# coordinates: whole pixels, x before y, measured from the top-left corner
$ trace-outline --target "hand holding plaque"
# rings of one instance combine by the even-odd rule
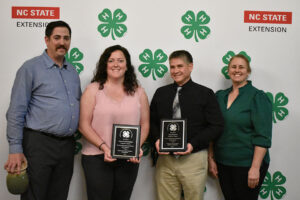
[[[186,151],[187,147],[186,128],[186,120],[184,119],[164,119],[162,120],[161,121],[161,125],[160,146],[160,152],[182,152]]]
[[[127,159],[129,159],[133,157],[139,157],[140,147],[140,127],[138,124],[137,126],[133,125],[113,124],[112,142],[111,147],[111,152],[112,158]]]

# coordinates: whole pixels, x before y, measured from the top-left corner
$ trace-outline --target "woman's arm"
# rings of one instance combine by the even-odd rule
[[[252,163],[250,169],[248,173],[248,185],[250,188],[254,188],[258,185],[260,176],[260,168],[267,151],[267,149],[271,147],[272,129],[272,104],[267,96],[263,91],[258,91],[254,99],[253,104],[251,108],[251,119],[254,129],[254,133],[252,137],[252,143],[254,147],[254,154],[252,159]]]
[[[260,174],[260,170],[261,164],[267,151],[267,149],[263,147],[257,146],[255,146],[254,153],[254,154],[251,167],[249,171],[248,172],[248,186],[251,188],[255,188],[259,183]]]
[[[141,147],[147,138],[149,133],[150,116],[149,105],[148,98],[144,90],[142,90],[140,98],[141,108],[141,117],[140,121],[141,129],[141,136],[140,145]]]
[[[141,107],[140,109],[141,115],[140,122],[141,130],[140,147],[140,151],[139,158],[131,158],[130,161],[135,163],[139,163],[141,158],[143,154],[142,148],[141,147],[147,138],[149,133],[150,115],[148,98],[144,90],[145,89],[139,88],[141,90],[140,93],[141,93],[139,98]]]
[[[103,140],[98,135],[91,126],[93,117],[93,111],[95,107],[96,103],[95,95],[96,95],[98,88],[96,84],[95,85],[91,85],[87,87],[83,94],[81,98],[80,105],[80,113],[79,126],[79,130],[88,141],[97,147],[101,149],[104,153],[104,160],[108,162],[111,162],[117,160],[111,158],[111,154],[110,150]]]

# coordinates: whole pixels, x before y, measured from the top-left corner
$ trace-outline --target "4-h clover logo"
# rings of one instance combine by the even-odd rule
[[[288,109],[283,106],[285,106],[287,105],[289,100],[288,99],[282,92],[277,93],[274,100],[273,95],[273,94],[269,92],[266,93],[268,97],[272,103],[272,107],[273,115],[272,114],[273,121],[275,124],[277,121],[276,122],[276,118],[281,121],[285,119],[285,118],[288,114],[289,113]]]
[[[171,124],[170,127],[170,131],[176,131],[177,129],[177,125],[175,124]]]
[[[82,135],[79,131],[80,130],[77,130],[74,135],[74,138],[76,142],[74,154],[78,154],[81,150],[82,148],[82,144],[78,141],[81,139]]]
[[[229,75],[228,74],[228,65],[231,58],[236,55],[233,51],[228,51],[222,58],[223,63],[227,65],[223,67],[221,71],[224,76],[226,79],[230,79]],[[242,51],[237,54],[239,54],[244,55],[248,60],[250,64],[251,61],[251,57],[247,55],[247,53],[243,51]]]
[[[286,194],[286,189],[282,186],[286,181],[286,177],[280,172],[278,171],[274,173],[272,178],[271,180],[271,175],[268,171],[267,173],[263,183],[260,190],[260,194],[259,194],[262,199],[266,199],[269,195],[271,198],[271,200],[278,199],[282,199],[283,195]]]
[[[118,37],[122,37],[127,30],[127,29],[126,25],[122,24],[127,18],[127,15],[120,9],[116,9],[112,16],[112,12],[109,9],[105,8],[98,16],[98,18],[101,22],[105,22],[98,26],[98,30],[103,37],[107,37],[111,32],[112,38],[114,41],[115,39],[115,34]]]
[[[152,71],[152,76],[153,80],[156,80],[155,75],[161,79],[168,70],[167,66],[163,64],[163,63],[167,61],[168,57],[161,49],[157,49],[154,53],[154,57],[152,51],[149,49],[145,49],[139,56],[140,61],[141,61],[147,64],[141,64],[138,69],[138,70],[142,75],[144,77],[148,77],[151,73]]]
[[[81,71],[83,71],[84,67],[79,61],[81,61],[83,58],[83,53],[77,48],[72,48],[69,54],[68,52],[65,57],[68,62],[72,64],[75,68],[78,74],[80,74]]]
[[[210,28],[206,26],[210,21],[210,17],[203,11],[198,12],[197,17],[196,19],[195,15],[194,12],[193,12],[189,10],[183,15],[181,19],[184,24],[188,24],[181,28],[181,32],[187,40],[193,37],[194,36],[195,37],[195,41],[198,42],[198,38],[202,39],[206,39],[207,37],[210,33]]]
[[[126,130],[122,132],[122,136],[125,138],[129,138],[130,136],[130,132],[127,130]]]

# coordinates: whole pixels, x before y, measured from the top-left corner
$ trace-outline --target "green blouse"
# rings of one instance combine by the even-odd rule
[[[272,126],[272,104],[265,93],[263,91],[253,87],[250,80],[247,84],[239,89],[239,94],[228,110],[227,108],[228,94],[232,91],[232,87],[225,90],[219,90],[216,94],[225,122],[225,126],[223,134],[218,139],[215,143],[214,149],[216,161],[222,164],[230,166],[250,167],[251,165],[254,153],[254,146],[260,146],[266,148],[271,148]],[[269,152],[267,151],[264,160],[266,163],[270,162]]]

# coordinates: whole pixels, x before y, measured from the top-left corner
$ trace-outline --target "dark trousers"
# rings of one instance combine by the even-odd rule
[[[268,170],[269,165],[264,162],[263,162],[260,169],[260,177],[258,186],[257,186],[253,189],[248,187],[248,172],[250,168],[251,167],[236,167],[223,165],[219,163],[217,163],[218,171],[218,175],[220,184],[225,200],[257,200],[258,198],[259,192],[265,176]]]
[[[86,180],[88,200],[129,200],[133,189],[134,184],[136,180],[138,172],[139,164],[135,164],[124,160],[118,160],[114,162],[104,162],[104,158],[103,155],[82,155],[82,164],[84,171]]]
[[[73,137],[63,138],[57,138],[49,136],[37,131],[26,129],[24,129],[23,140],[23,150],[28,162],[28,167],[27,172],[29,176],[29,189],[25,193],[21,195],[21,200],[66,200],[68,195],[69,187],[73,172],[75,142]]]

